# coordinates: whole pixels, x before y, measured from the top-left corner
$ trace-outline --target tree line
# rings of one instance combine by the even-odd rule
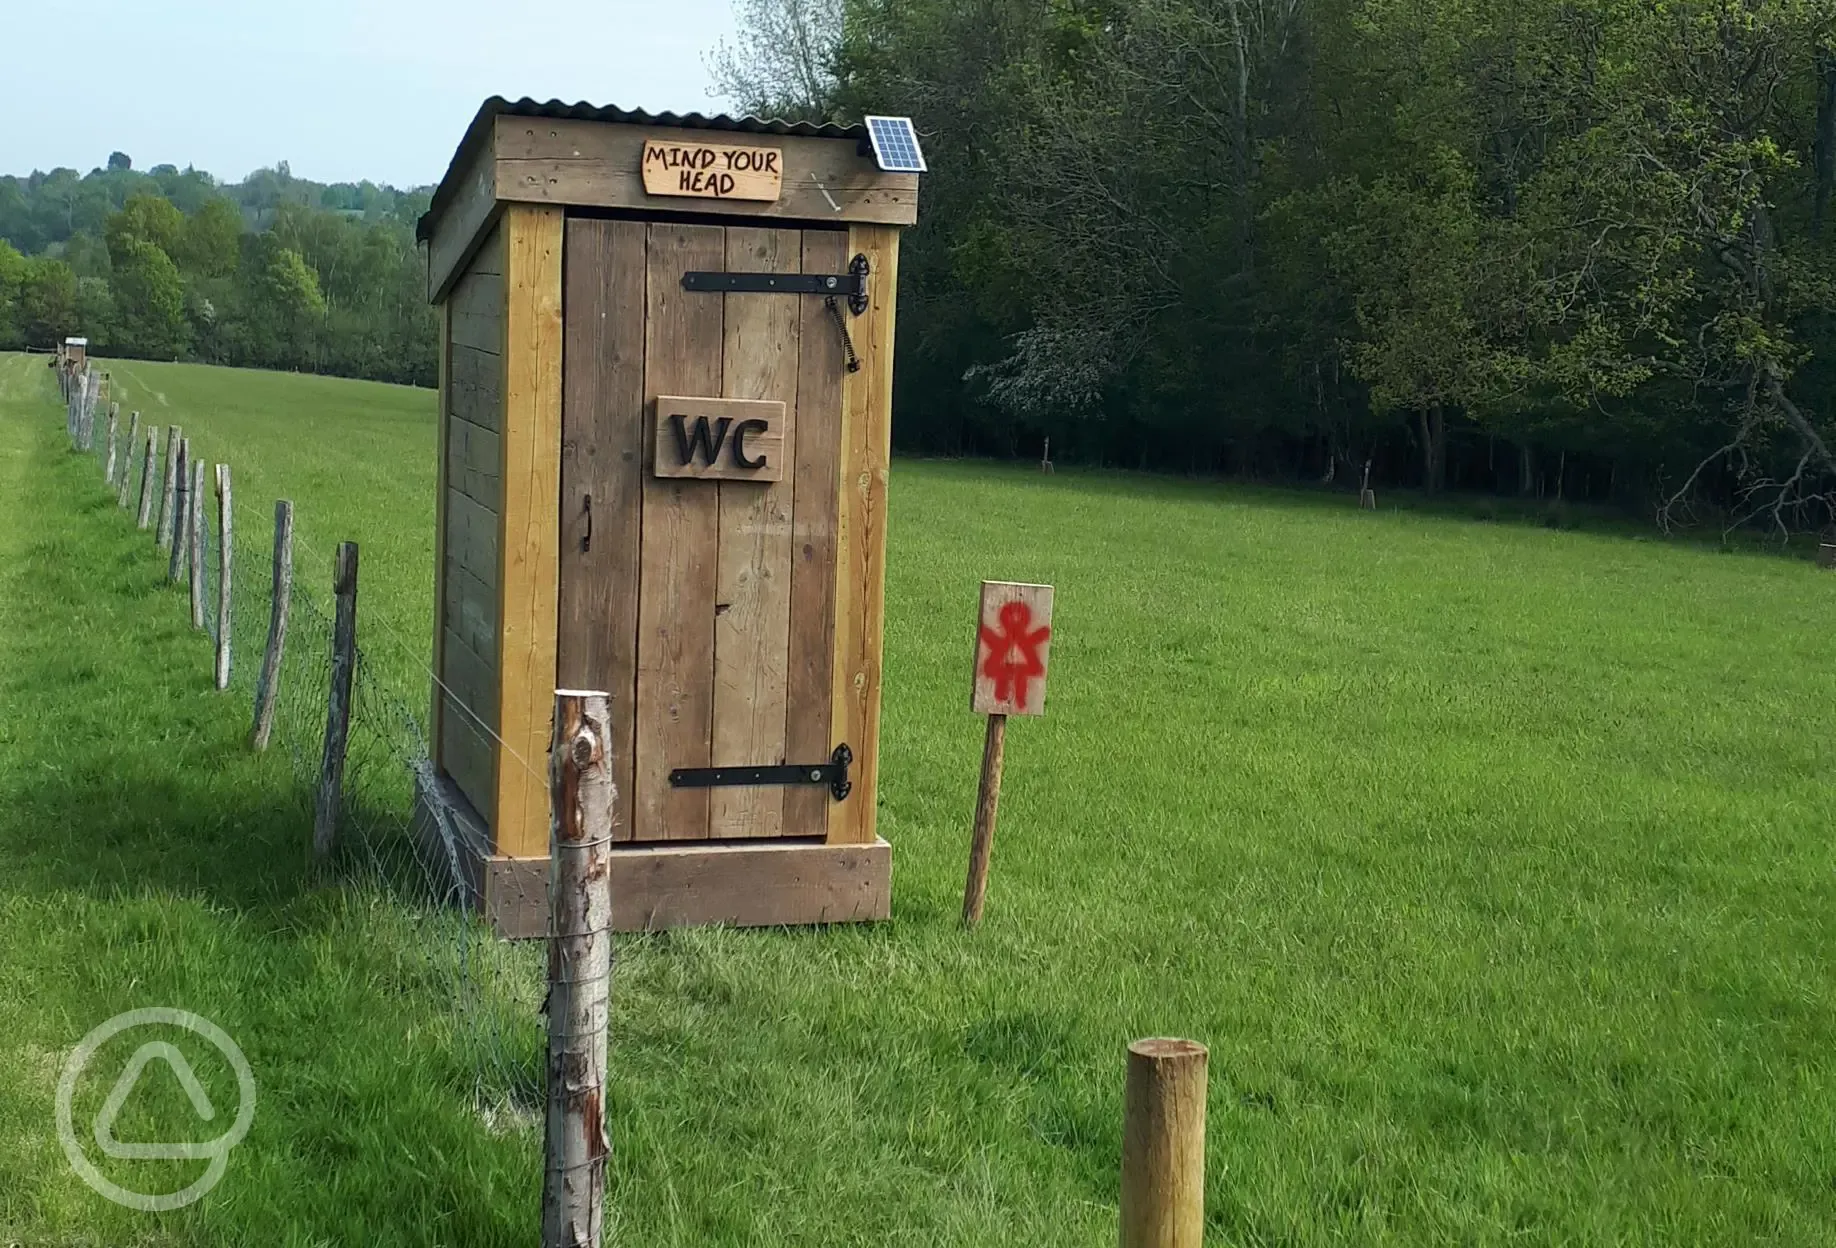
[[[1344,483],[1372,461],[1377,481],[1599,500],[1656,510],[1660,519],[1805,529],[1830,523],[1836,478],[1836,6],[1820,0],[742,0],[740,39],[713,57],[718,81],[739,106],[841,120],[881,111],[913,114],[929,157],[918,226],[904,240],[895,439],[908,450],[1036,456],[1049,436],[1055,460]]]
[[[325,185],[293,177],[285,162],[233,184],[220,184],[204,172],[164,165],[140,172],[120,152],[86,176],[67,168],[0,179],[0,348],[48,347],[71,335],[85,335],[97,354],[322,372],[422,385],[437,380],[436,320],[425,299],[425,269],[413,238],[414,220],[428,206],[429,190],[403,191],[370,183]]]

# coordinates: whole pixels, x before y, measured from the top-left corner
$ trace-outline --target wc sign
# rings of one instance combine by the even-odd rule
[[[782,479],[787,404],[777,401],[660,396],[656,401],[656,425],[654,441],[654,472],[657,477],[774,482]]]

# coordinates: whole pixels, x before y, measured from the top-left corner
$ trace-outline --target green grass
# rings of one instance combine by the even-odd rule
[[[881,829],[895,847],[894,922],[826,931],[698,931],[622,941],[615,983],[612,1207],[622,1245],[1113,1243],[1123,1045],[1141,1034],[1187,1034],[1211,1045],[1208,1241],[1223,1244],[1815,1243],[1836,1240],[1836,949],[1833,580],[1798,561],[1389,510],[1359,514],[1348,499],[1119,476],[902,461],[894,467]],[[103,497],[91,460],[69,455],[41,363],[0,356],[0,1210],[0,1243],[528,1244],[534,1235],[540,1149],[527,1129],[487,1124],[472,1106],[472,1065],[411,921],[363,888],[314,882],[289,769],[241,751],[244,713],[206,689],[204,654],[145,542]],[[135,404],[234,464],[243,522],[285,492],[318,552],[349,536],[364,542],[364,621],[398,637],[396,679],[412,690],[428,621],[432,396],[357,382],[135,363],[112,369]],[[182,1214],[134,1215],[103,1203],[69,1174],[49,1126],[60,1055],[110,1013],[155,1003],[211,1015],[247,1047],[263,1092],[253,1131],[215,1194]],[[981,729],[965,707],[975,583],[983,576],[1057,585],[1049,716],[1013,724],[987,922],[971,936],[956,925]]]

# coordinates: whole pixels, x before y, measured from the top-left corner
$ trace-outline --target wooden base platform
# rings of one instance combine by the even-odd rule
[[[617,931],[639,931],[698,925],[772,926],[877,921],[891,918],[891,846],[878,837],[870,844],[830,845],[818,840],[691,841],[617,846],[612,855],[613,924]],[[456,898],[485,912],[502,938],[543,938],[548,928],[548,858],[509,858],[490,853],[488,830],[471,805],[444,776],[431,785],[441,810],[435,813],[424,788],[414,824],[424,858],[431,868],[457,869]]]

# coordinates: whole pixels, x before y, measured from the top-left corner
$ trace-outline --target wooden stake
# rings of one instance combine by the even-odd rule
[[[314,827],[314,855],[320,862],[329,858],[335,846],[337,824],[342,802],[342,783],[351,708],[351,692],[356,656],[356,616],[358,569],[358,544],[346,541],[338,547],[335,581],[336,604],[330,690],[320,778],[317,792]]]
[[[139,445],[139,431],[140,419],[138,411],[133,411],[131,417],[129,430],[123,445],[123,453],[118,484],[118,508],[124,510],[129,506],[133,475],[134,462]]]
[[[607,1039],[612,958],[610,869],[615,796],[607,693],[595,691],[556,690],[550,756],[551,856],[547,1086],[542,1248],[598,1248],[601,1242],[605,1172],[610,1149],[604,1130]]]
[[[141,487],[136,525],[138,530],[145,531],[152,526],[152,511],[154,503],[155,466],[158,459],[158,426],[152,424],[147,431],[141,482]]]
[[[1203,1045],[1184,1039],[1154,1038],[1134,1041],[1128,1048],[1120,1204],[1120,1248],[1202,1248],[1205,1162],[1205,1125],[1208,1052]]]
[[[162,522],[170,545],[168,576],[170,582],[179,582],[187,565],[187,553],[190,545],[189,536],[190,455],[188,439],[180,438],[174,459],[173,484],[170,523]]]
[[[217,598],[215,687],[220,691],[228,689],[231,673],[231,635],[233,595],[232,562],[232,503],[230,466],[219,463],[216,467],[218,510],[218,594]]]
[[[191,616],[194,629],[202,630],[206,629],[205,592],[207,536],[209,529],[206,519],[205,478],[204,464],[200,461],[192,465],[192,484],[188,503],[189,581]]]
[[[1006,715],[997,713],[988,716],[963,912],[963,923],[972,928],[980,923],[982,915],[1002,777]]]
[[[178,489],[178,457],[182,444],[183,434],[181,426],[168,426],[163,490],[160,501],[156,534],[156,544],[159,549],[167,549],[172,540],[175,518],[173,513]]]
[[[105,484],[112,487],[115,483],[115,476],[117,457],[118,415],[118,404],[111,404],[107,424],[107,441],[104,474]]]
[[[272,604],[270,625],[263,662],[257,685],[251,746],[256,751],[266,750],[271,736],[282,661],[288,625],[291,592],[293,507],[289,500],[277,500],[275,507],[274,540],[272,570]]]

